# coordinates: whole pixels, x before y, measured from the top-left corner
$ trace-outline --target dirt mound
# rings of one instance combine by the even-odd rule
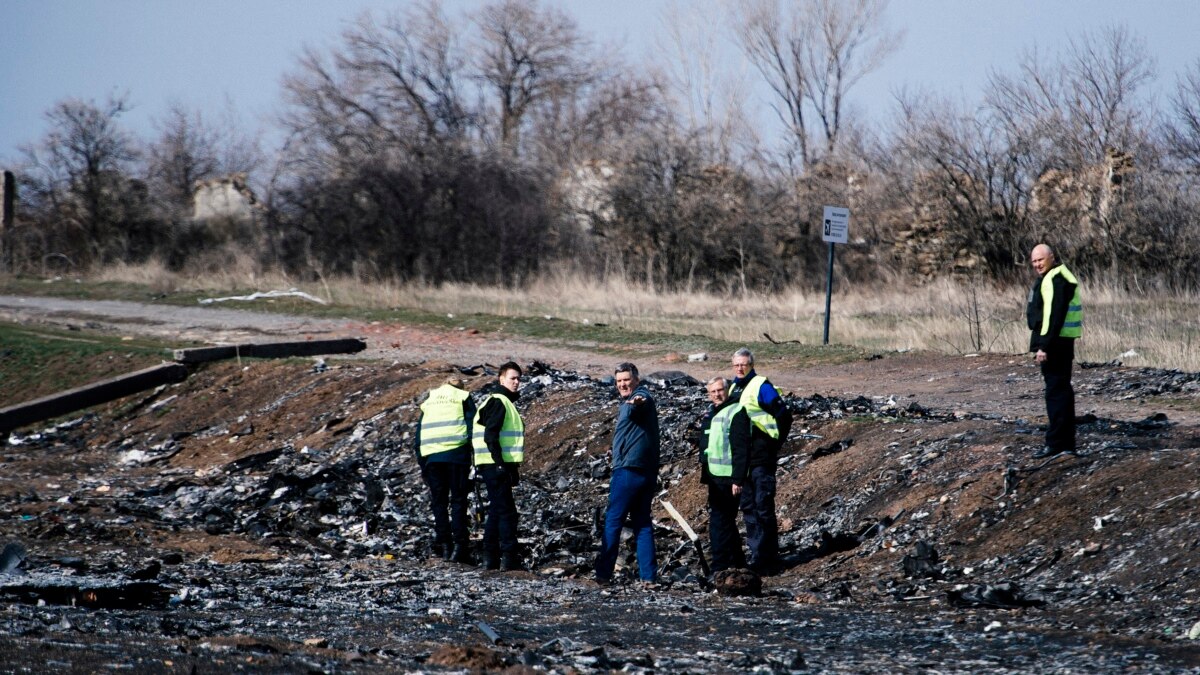
[[[200,367],[184,382],[58,426],[10,438],[0,481],[1,532],[28,550],[22,569],[52,572],[75,583],[67,595],[98,587],[81,576],[161,584],[177,613],[166,616],[127,609],[126,628],[160,631],[195,655],[246,654],[286,668],[331,668],[348,661],[358,668],[522,668],[742,670],[802,664],[892,670],[909,666],[878,659],[897,643],[919,653],[925,638],[904,632],[920,621],[945,621],[974,652],[987,651],[975,612],[1006,609],[1000,620],[1035,635],[1052,628],[1109,654],[1100,671],[1151,662],[1200,665],[1170,645],[1200,619],[1195,592],[1200,546],[1200,430],[1166,416],[1141,415],[1167,395],[1175,408],[1195,410],[1199,396],[1187,377],[1102,366],[1087,370],[1080,385],[1101,411],[1118,409],[1121,396],[1143,391],[1131,417],[1082,417],[1079,452],[1042,461],[1030,458],[1041,434],[1034,415],[1011,414],[979,392],[962,395],[968,406],[884,393],[788,395],[797,422],[780,462],[778,501],[785,571],[762,580],[762,598],[727,599],[706,593],[694,552],[663,509],[655,509],[660,573],[667,590],[638,592],[630,577],[632,551],[622,556],[616,587],[587,588],[606,493],[615,393],[603,379],[531,363],[520,399],[527,430],[527,460],[517,492],[522,540],[533,574],[501,575],[432,560],[425,493],[411,449],[420,394],[456,373],[475,391],[493,378],[483,368],[467,369],[443,362],[412,365],[332,359],[225,362]],[[707,521],[696,448],[687,440],[705,405],[701,387],[654,385],[663,431],[662,491],[704,537]],[[820,620],[891,636],[871,652],[834,662],[797,651],[784,627],[800,621],[816,636]],[[44,639],[60,619],[108,636],[98,619],[73,613],[65,602],[49,625],[34,610],[14,616],[9,634]],[[705,636],[684,625],[703,616],[738,652],[706,660]],[[741,626],[773,622],[781,634],[754,644],[740,642]],[[487,637],[476,618],[486,618],[506,639],[482,649],[470,645]],[[38,598],[25,582],[0,586],[8,598]],[[1006,657],[987,669],[1056,666]],[[825,366],[819,374],[783,373],[780,380],[815,381],[833,376]],[[650,638],[650,617],[670,629],[676,640]],[[1087,652],[1060,646],[1054,659],[1079,658]],[[305,647],[314,634],[328,636],[328,648]],[[978,362],[989,374],[1011,365]],[[936,663],[963,668],[953,653]],[[883,360],[879,377],[897,365]],[[908,618],[884,628],[897,612]],[[229,640],[245,632],[264,638]]]

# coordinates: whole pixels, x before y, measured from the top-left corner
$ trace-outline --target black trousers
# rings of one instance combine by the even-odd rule
[[[740,505],[745,523],[747,544],[750,552],[749,566],[756,571],[770,571],[778,565],[778,529],[775,510],[776,478],[774,465],[751,467],[749,479],[744,485],[740,497]]]
[[[517,530],[518,516],[513,493],[514,478],[506,466],[493,464],[485,464],[477,467],[477,471],[484,481],[488,494],[489,504],[484,532],[484,549],[489,556],[494,557],[498,554],[518,554]]]
[[[470,465],[447,462],[427,462],[422,469],[422,475],[429,488],[434,522],[435,544],[466,544],[469,539],[467,514]]]
[[[1074,339],[1059,339],[1052,341],[1046,349],[1047,358],[1041,365],[1041,370],[1045,384],[1045,398],[1048,420],[1046,436],[1046,445],[1053,450],[1059,452],[1074,451],[1076,447],[1075,412],[1075,400],[1071,380],[1074,355]]]
[[[731,493],[732,482],[713,479],[708,488],[709,533],[713,572],[737,568],[744,568],[746,564],[742,539],[737,526],[737,516],[741,499]]]

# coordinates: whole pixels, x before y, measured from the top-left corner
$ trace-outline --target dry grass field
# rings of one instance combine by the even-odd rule
[[[156,265],[110,267],[94,275],[97,280],[139,284],[163,292],[194,290],[241,292],[295,287],[339,305],[375,309],[404,308],[458,314],[482,313],[503,316],[549,316],[579,322],[601,323],[642,331],[704,336],[736,342],[756,342],[766,333],[776,340],[820,344],[823,334],[825,291],[794,289],[776,294],[726,294],[658,291],[619,278],[601,282],[567,274],[549,274],[521,289],[461,284],[434,286],[418,283],[401,284],[340,278],[305,285],[281,275],[256,275],[248,265],[233,264],[224,274],[187,277],[173,274]],[[957,354],[983,352],[1024,353],[1029,336],[1023,322],[1026,288],[968,284],[944,279],[929,284],[899,279],[873,287],[835,287],[832,302],[829,342],[876,350],[926,350]],[[1200,300],[1196,294],[1160,291],[1128,292],[1109,282],[1084,280],[1085,333],[1077,348],[1077,360],[1198,371],[1200,366]]]

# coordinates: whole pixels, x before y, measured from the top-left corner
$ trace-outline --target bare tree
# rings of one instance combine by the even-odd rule
[[[1110,149],[1138,151],[1144,142],[1143,130],[1149,121],[1145,101],[1139,97],[1139,90],[1153,79],[1154,64],[1142,40],[1123,27],[1114,27],[1070,40],[1065,56],[1060,60],[1046,62],[1036,48],[1024,55],[1017,76],[995,74],[991,76],[985,97],[990,109],[1004,122],[1011,137],[1022,138],[1031,150],[1044,155],[1044,166],[1081,167],[1101,163]]]
[[[134,231],[133,221],[142,222],[146,190],[130,179],[133,163],[138,157],[134,138],[119,125],[118,120],[129,108],[125,96],[113,96],[101,104],[71,98],[56,103],[46,114],[51,129],[42,141],[22,148],[26,161],[23,195],[39,209],[49,228],[64,225],[81,233],[86,248],[77,253],[98,262],[123,254],[128,248],[129,238]]]
[[[992,274],[1007,275],[1024,254],[1026,224],[1029,218],[1030,180],[1025,171],[1021,148],[1010,145],[1009,139],[993,118],[979,112],[934,99],[926,94],[901,95],[897,137],[885,153],[884,174],[902,185],[894,194],[914,216],[913,220],[942,228],[934,239],[940,242],[940,248],[923,252],[936,258],[938,269],[949,269],[952,256],[964,249],[985,263]]]
[[[687,128],[701,134],[704,146],[712,149],[711,162],[732,163],[736,146],[751,146],[755,142],[753,130],[747,119],[744,104],[747,93],[742,73],[731,72],[723,59],[721,3],[716,0],[685,2],[671,0],[663,11],[661,25],[667,38],[658,42],[673,100]]]
[[[614,157],[620,153],[622,147],[636,141],[656,127],[668,123],[670,114],[661,82],[652,76],[638,74],[635,69],[619,62],[606,65],[595,64],[595,75],[562,95],[546,99],[529,112],[530,128],[523,143],[529,148],[523,162],[554,171],[585,161]]]
[[[740,5],[736,22],[737,38],[742,49],[764,78],[777,99],[773,105],[797,144],[800,162],[806,167],[836,150],[844,122],[847,94],[862,77],[876,69],[899,45],[900,34],[886,29],[883,18],[887,0],[806,0],[782,3],[778,0],[750,0]],[[823,141],[821,150],[814,149],[812,136],[818,127]]]
[[[1115,278],[1129,247],[1128,229],[1134,222],[1128,203],[1122,201],[1131,167],[1153,155],[1148,130],[1153,123],[1149,105],[1140,92],[1154,77],[1154,64],[1143,41],[1124,27],[1113,27],[1071,39],[1062,57],[1048,60],[1035,50],[1024,55],[1017,75],[992,75],[985,93],[988,114],[997,120],[1006,137],[1006,143],[1020,163],[1030,191],[1044,196],[1030,221],[1039,234],[1052,236],[1077,256],[1077,264],[1084,267],[1104,261]]]
[[[1196,59],[1177,79],[1174,90],[1170,96],[1171,109],[1175,117],[1165,125],[1164,134],[1168,146],[1167,150],[1170,155],[1190,167],[1194,171],[1200,171],[1200,59]]]
[[[262,153],[257,140],[239,127],[238,117],[231,108],[222,121],[215,125],[208,122],[199,111],[190,111],[179,103],[174,103],[156,123],[158,137],[149,144],[145,155],[148,183],[152,192],[168,205],[176,217],[184,215],[190,210],[196,181],[234,174],[253,174],[262,164]]]
[[[291,107],[283,122],[294,135],[293,148],[316,152],[322,158],[355,163],[365,157],[386,155],[389,151],[420,152],[424,146],[452,144],[463,139],[473,119],[461,96],[464,61],[456,36],[458,30],[443,13],[440,4],[432,0],[401,14],[388,15],[379,24],[371,14],[364,14],[355,25],[343,32],[343,48],[327,57],[308,48],[301,59],[299,72],[284,80]]]
[[[504,0],[484,7],[473,17],[481,33],[476,46],[476,60],[479,78],[494,96],[498,110],[497,130],[499,146],[511,157],[519,156],[522,125],[534,107],[548,100],[565,98],[595,78],[596,74],[589,61],[590,44],[582,35],[573,19],[560,11],[540,6],[537,0]]]
[[[220,163],[217,156],[218,134],[205,123],[199,112],[189,112],[179,103],[170,106],[164,117],[157,122],[159,137],[148,146],[146,158],[148,181],[153,191],[160,196],[178,216],[184,215],[191,205],[195,181],[214,177],[220,170]]]

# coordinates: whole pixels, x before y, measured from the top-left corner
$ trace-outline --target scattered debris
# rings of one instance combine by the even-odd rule
[[[320,298],[293,288],[287,291],[275,290],[264,292],[256,292],[251,294],[240,296],[230,296],[214,298],[204,298],[198,300],[199,304],[210,304],[229,301],[252,301],[265,298],[269,299],[283,297],[296,297],[320,304],[324,305],[328,303]]]
[[[762,594],[762,580],[760,576],[748,569],[730,569],[716,572],[713,576],[713,584],[719,595],[734,597],[745,596],[756,597]]]
[[[958,586],[947,592],[947,598],[952,605],[958,607],[983,607],[1001,609],[1041,606],[1046,604],[1046,600],[1035,594],[1026,594],[1016,583],[1001,583],[993,585],[987,585],[983,584]]]
[[[828,445],[820,447],[813,451],[809,458],[816,459],[838,453],[852,446],[854,442],[854,438],[845,438]]]
[[[0,553],[0,575],[12,575],[21,573],[20,567],[26,557],[26,549],[20,542],[9,542]]]
[[[703,548],[697,535],[684,518],[668,500],[661,500],[663,506],[674,520],[678,523],[693,545],[696,554],[704,576],[708,577],[711,573],[703,552]]]
[[[484,621],[477,621],[475,624],[478,629],[484,634],[493,645],[500,643],[500,637],[494,629]]]
[[[905,555],[901,563],[906,576],[912,578],[919,578],[940,579],[944,576],[939,564],[938,554],[935,548],[924,540],[916,542],[913,554]]]
[[[292,362],[215,363],[202,366],[185,382],[119,417],[107,410],[8,439],[0,485],[0,530],[11,543],[0,555],[0,597],[10,600],[0,655],[72,639],[78,652],[135,670],[166,654],[180,668],[221,659],[252,660],[260,670],[389,672],[418,670],[708,672],[811,670],[1055,670],[1085,662],[1107,672],[1197,665],[1142,636],[1171,627],[1179,637],[1193,623],[1195,551],[1179,545],[1197,537],[1194,426],[1154,414],[1133,423],[1099,416],[1081,419],[1079,457],[1028,471],[1032,422],[985,411],[959,415],[900,396],[785,396],[796,420],[777,469],[782,574],[766,577],[728,569],[705,581],[704,493],[697,480],[698,450],[689,438],[707,403],[697,382],[679,371],[654,374],[663,440],[660,479],[671,504],[655,511],[661,584],[638,587],[631,541],[625,541],[613,585],[589,583],[606,496],[615,395],[610,380],[531,363],[519,403],[527,424],[527,459],[516,491],[523,553],[532,573],[504,574],[434,558],[425,488],[412,449],[418,399],[430,384],[457,372],[474,391],[496,373],[489,364],[380,367],[326,360],[323,368]],[[797,645],[840,644],[851,635],[863,649],[799,651]],[[477,548],[482,498],[469,498]],[[1003,623],[968,618],[989,609],[1004,609]],[[1090,371],[1097,379],[1134,377],[1100,368]],[[674,529],[671,510],[692,528]]]

